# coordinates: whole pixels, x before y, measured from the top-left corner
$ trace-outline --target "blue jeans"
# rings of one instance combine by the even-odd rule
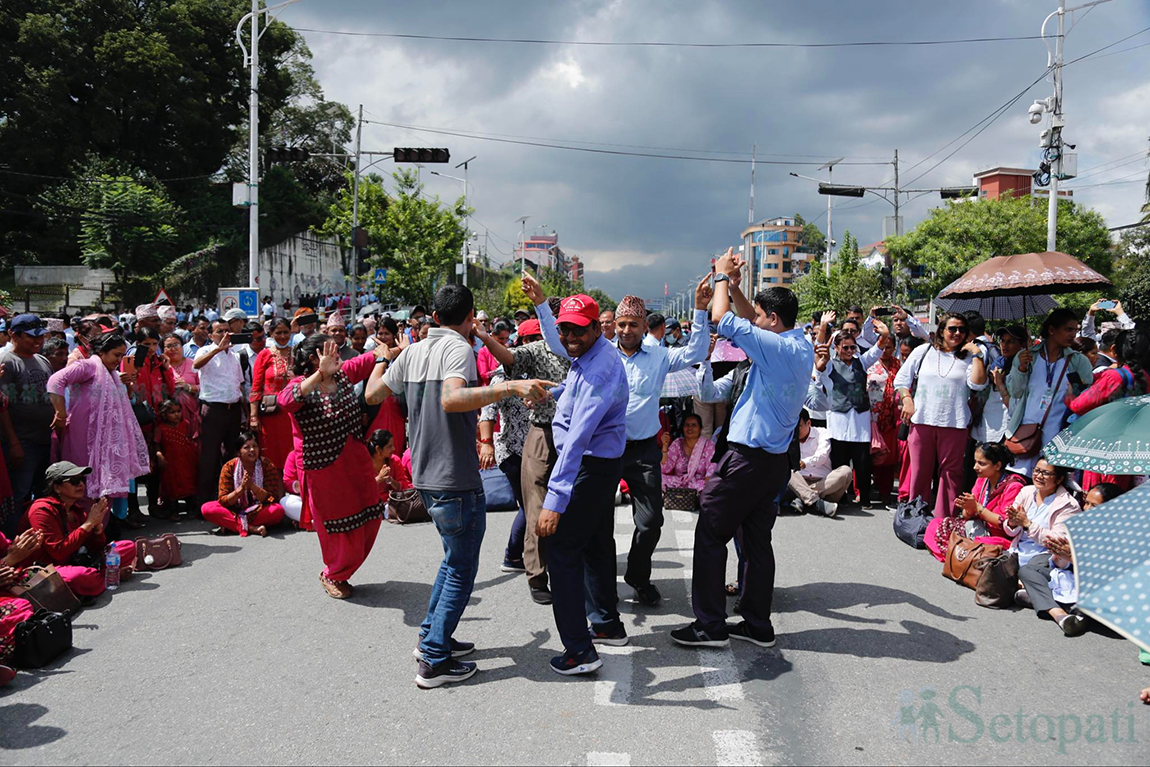
[[[450,658],[452,637],[471,595],[477,573],[480,550],[486,527],[486,509],[484,492],[480,489],[462,493],[448,493],[420,491],[420,495],[441,537],[445,554],[432,589],[427,614],[420,628],[420,648],[425,662],[434,667]]]

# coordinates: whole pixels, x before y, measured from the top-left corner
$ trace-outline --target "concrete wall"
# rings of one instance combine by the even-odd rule
[[[325,238],[311,231],[303,231],[289,237],[276,245],[260,250],[258,267],[260,298],[270,294],[277,306],[282,306],[285,300],[290,300],[294,306],[299,306],[299,296],[342,291],[345,286],[344,251],[334,238]],[[350,251],[345,257],[351,258]]]
[[[50,266],[18,266],[14,267],[16,285],[22,287],[59,286],[66,285],[88,287],[99,291],[102,282],[110,284],[114,282],[112,270],[102,269],[91,269],[85,266],[48,265]]]

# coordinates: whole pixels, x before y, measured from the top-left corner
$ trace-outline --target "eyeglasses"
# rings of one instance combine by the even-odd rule
[[[944,329],[949,333],[953,333],[957,334],[962,333],[966,333],[967,331],[966,327],[962,326],[948,326]]]
[[[572,336],[580,338],[586,334],[590,327],[591,326],[579,326],[567,323],[558,324],[558,332],[560,336]]]
[[[1049,470],[1036,470],[1032,473],[1034,478],[1043,477],[1047,478],[1056,476],[1056,472]]]

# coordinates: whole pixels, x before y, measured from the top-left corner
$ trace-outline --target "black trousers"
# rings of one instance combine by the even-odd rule
[[[242,402],[234,403],[201,403],[201,451],[198,484],[199,504],[217,500],[220,472],[226,456],[231,453],[238,438],[244,409]]]
[[[870,503],[872,480],[872,458],[869,442],[849,442],[831,439],[831,446],[830,455],[833,469],[850,465],[854,470],[856,486],[859,494],[859,503],[865,506]]]
[[[628,558],[625,581],[634,586],[644,586],[651,582],[652,558],[659,541],[664,520],[662,496],[661,449],[655,437],[627,442],[622,460],[622,477],[627,483],[632,501],[632,509],[635,526]]]
[[[621,460],[596,458],[584,456],[578,473],[567,510],[562,514],[556,533],[540,540],[550,577],[553,613],[560,638],[566,650],[578,654],[592,647],[587,625],[589,619],[594,629],[612,631],[621,625],[618,609],[615,541],[614,536],[614,498],[621,474]]]
[[[773,454],[763,450],[732,443],[701,493],[701,509],[694,537],[692,592],[693,611],[699,624],[708,632],[725,633],[727,599],[724,587],[726,575],[727,544],[741,527],[741,549],[746,562],[743,591],[740,603],[743,618],[758,633],[772,628],[770,618],[775,576],[772,531],[777,514],[777,499],[791,476],[787,453]]]

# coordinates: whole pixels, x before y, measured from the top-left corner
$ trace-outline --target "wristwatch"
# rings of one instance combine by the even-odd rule
[[[716,273],[714,277],[714,283],[726,282],[730,280],[730,278],[727,274],[723,273]]]

